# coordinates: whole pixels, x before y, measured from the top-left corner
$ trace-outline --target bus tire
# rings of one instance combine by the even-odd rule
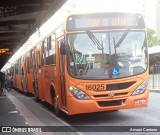
[[[39,98],[38,90],[39,89],[35,88],[35,93],[36,91],[35,96],[35,101],[38,102],[39,102],[40,99]]]
[[[54,106],[54,112],[56,115],[57,116],[61,116],[62,111],[61,113],[61,111],[58,107],[58,100],[56,96],[54,98],[53,108]]]
[[[39,102],[39,98],[37,97],[35,97],[35,101],[38,102]]]
[[[112,112],[116,112],[120,110],[118,110],[112,110]]]
[[[38,102],[39,102],[38,89],[39,88],[35,87],[34,81],[33,83],[34,93],[35,101]]]
[[[21,80],[21,86],[23,93],[24,91],[23,82]]]

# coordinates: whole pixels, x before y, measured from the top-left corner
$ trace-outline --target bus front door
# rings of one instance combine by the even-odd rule
[[[32,60],[33,68],[33,86],[35,99],[38,100],[39,96],[38,90],[37,77],[36,63],[36,60],[38,56],[37,57],[38,53],[38,52],[35,51],[37,50],[33,50],[31,55],[32,55],[33,62]],[[35,55],[36,52],[36,57]]]
[[[61,55],[60,52],[59,50],[59,62],[60,77],[60,87],[61,93],[60,91],[61,95],[62,105],[65,110],[67,106],[66,97],[66,92],[65,77],[65,72],[64,67],[65,67],[64,63],[65,63],[64,59],[64,55]],[[60,51],[60,41],[58,42],[59,44],[59,49]]]
[[[27,70],[27,58],[25,56],[24,65],[24,80],[25,88],[25,92],[28,92],[28,83]]]
[[[42,67],[43,68],[40,62],[41,58],[40,60],[40,51],[37,51],[36,54],[36,58],[35,56],[36,61],[36,65],[37,75],[37,87],[38,93],[37,91],[38,96],[37,94],[38,99],[43,100],[44,99],[44,95],[43,92],[44,94],[43,89],[44,89],[43,86],[43,80],[44,76],[42,71],[43,71]]]

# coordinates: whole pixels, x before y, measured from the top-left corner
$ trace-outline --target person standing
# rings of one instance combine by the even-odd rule
[[[4,99],[6,95],[4,87],[5,81],[5,72],[4,74],[1,70],[0,73],[0,98],[3,94]]]
[[[8,74],[10,73],[6,74],[6,80],[5,78],[6,82],[6,89],[9,91],[7,92],[11,91],[11,86],[12,78],[10,74]]]

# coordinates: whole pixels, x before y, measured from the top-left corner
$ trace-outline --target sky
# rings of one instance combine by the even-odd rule
[[[115,12],[118,11],[127,12],[125,11],[130,12],[138,12],[136,11],[140,12],[140,8],[139,7],[141,4],[143,0],[69,0],[68,3],[72,3],[76,5],[76,10],[74,11],[89,12],[95,11],[98,12],[107,11],[111,11]]]

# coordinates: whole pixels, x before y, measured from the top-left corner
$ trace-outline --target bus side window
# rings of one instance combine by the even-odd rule
[[[46,57],[45,58],[45,65],[49,65],[49,50],[48,52],[49,48],[49,41],[50,43],[49,38],[47,38],[44,43],[44,52]]]
[[[30,74],[30,64],[29,57],[26,58],[27,64],[27,73]]]
[[[55,42],[55,34],[52,34],[48,39],[49,43],[48,41],[48,53],[49,55],[47,59],[47,63],[48,65],[51,64],[56,64],[56,57],[55,53],[56,55]]]
[[[30,53],[30,68],[33,68],[33,54],[32,56],[33,50],[31,50]]]
[[[40,68],[41,67],[40,62],[40,52],[38,52],[40,51],[36,52],[36,68]]]
[[[24,73],[23,66],[21,70],[22,70],[22,75],[24,75]]]
[[[18,74],[21,74],[21,57],[18,61]]]
[[[16,62],[15,67],[15,73],[18,74],[18,64]]]
[[[41,50],[41,66],[45,65],[42,63],[44,63],[43,56],[43,43],[42,41]]]
[[[44,49],[45,51],[44,47],[44,43],[45,41],[42,42],[41,51],[41,66],[44,66],[45,56]]]

